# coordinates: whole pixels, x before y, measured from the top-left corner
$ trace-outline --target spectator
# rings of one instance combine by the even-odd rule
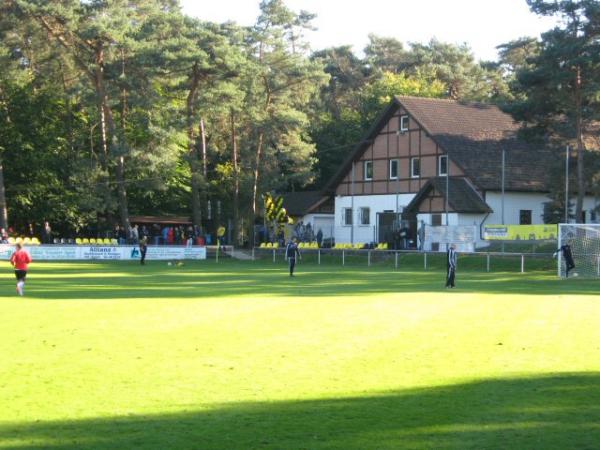
[[[52,242],[52,231],[48,221],[44,221],[44,226],[42,230],[42,243],[45,244],[51,244]]]
[[[318,233],[317,231],[316,239],[319,247],[321,247],[322,242],[323,238],[323,234],[321,229],[319,227]]]
[[[165,246],[168,242],[168,238],[170,227],[169,227],[166,225],[165,225],[162,230],[162,242]]]
[[[138,226],[137,224],[130,228],[131,232],[131,233],[130,237],[132,242],[131,243],[135,245],[139,242],[139,231]]]

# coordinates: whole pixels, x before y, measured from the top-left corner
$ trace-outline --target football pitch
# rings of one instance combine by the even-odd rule
[[[294,278],[287,276],[285,263],[220,261],[208,260],[177,266],[151,261],[145,266],[132,263],[33,263],[24,298],[16,297],[12,272],[7,263],[0,279],[0,449],[494,449],[596,449],[600,440],[600,281],[584,279],[558,280],[554,270],[523,273],[458,269],[456,290],[444,290],[444,272],[438,268],[346,267],[301,263]]]

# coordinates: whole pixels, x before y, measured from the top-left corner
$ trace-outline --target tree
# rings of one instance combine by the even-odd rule
[[[531,65],[523,66],[518,73],[518,81],[525,94],[525,99],[516,104],[511,111],[517,119],[533,126],[548,135],[557,137],[564,143],[574,142],[577,156],[577,198],[575,212],[577,220],[582,220],[583,202],[588,186],[584,172],[585,136],[600,116],[600,7],[595,0],[564,0],[560,1],[528,0],[528,4],[533,12],[544,15],[560,15],[564,20],[562,27],[557,27],[543,34],[538,55],[528,61]]]

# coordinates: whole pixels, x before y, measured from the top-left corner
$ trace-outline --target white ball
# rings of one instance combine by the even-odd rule
[[[172,262],[168,262],[167,264],[168,266],[172,266]]]

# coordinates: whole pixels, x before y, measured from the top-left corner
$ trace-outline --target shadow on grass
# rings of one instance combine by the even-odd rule
[[[193,409],[172,414],[117,417],[65,421],[5,424],[0,425],[0,448],[37,449],[330,449],[577,449],[597,449],[600,439],[600,374],[565,374],[509,379],[494,379],[447,386],[335,399],[228,404],[205,410]]]

